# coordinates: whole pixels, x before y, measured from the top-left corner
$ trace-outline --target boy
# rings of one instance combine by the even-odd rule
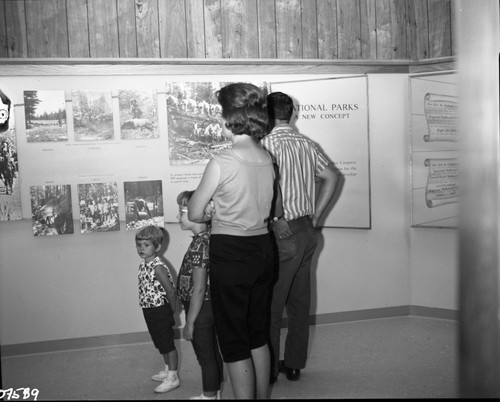
[[[178,219],[182,230],[189,230],[193,233],[192,240],[184,257],[179,272],[177,290],[179,298],[186,312],[186,322],[183,333],[184,338],[191,342],[202,371],[202,384],[203,390],[202,394],[189,399],[220,399],[220,390],[223,379],[223,363],[218,347],[210,296],[209,265],[209,225],[205,222],[199,223],[190,221],[187,216],[187,205],[194,191],[183,191],[178,195],[177,200],[179,207]]]
[[[180,381],[177,373],[178,363],[178,355],[175,347],[173,327],[175,323],[173,313],[176,309],[176,292],[174,282],[171,274],[165,263],[158,255],[163,239],[163,234],[160,228],[150,225],[141,229],[136,233],[135,240],[138,254],[143,260],[140,265],[138,274],[139,284],[139,300],[148,329],[155,346],[163,356],[166,367],[151,379],[162,383],[153,390],[157,393],[164,393],[179,387]]]

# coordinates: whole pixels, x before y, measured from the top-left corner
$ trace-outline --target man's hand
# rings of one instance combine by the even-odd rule
[[[288,237],[292,235],[293,234],[289,227],[288,222],[283,218],[281,218],[276,221],[273,221],[272,226],[273,233],[274,233],[276,237],[280,239]]]

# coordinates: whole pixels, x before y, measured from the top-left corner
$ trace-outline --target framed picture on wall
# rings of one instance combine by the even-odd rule
[[[116,231],[120,230],[120,226],[118,208],[118,196],[117,185],[114,181],[107,183],[95,183],[79,184],[78,189],[80,216],[80,225],[81,233],[106,232]]]
[[[64,90],[24,90],[24,111],[27,142],[49,142],[68,141],[66,110],[65,95]]]
[[[142,181],[124,182],[125,208],[126,213],[125,218],[127,230],[136,230],[148,225],[153,225],[163,227],[164,225],[163,197],[162,184],[161,180],[154,180],[152,181]]]
[[[74,234],[71,192],[71,185],[46,185],[44,186],[31,186],[31,199],[32,219],[33,235],[37,236]]]

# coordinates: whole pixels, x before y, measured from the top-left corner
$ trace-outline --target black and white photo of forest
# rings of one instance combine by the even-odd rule
[[[101,141],[112,140],[114,137],[112,102],[111,91],[85,91],[81,90],[72,92],[73,119],[74,135],[76,141]]]
[[[24,90],[24,105],[27,142],[56,142],[68,140],[65,101],[65,93],[61,90]]]
[[[33,236],[57,235],[70,234],[74,233],[71,194],[71,185],[47,185],[45,186],[34,186],[30,187]]]

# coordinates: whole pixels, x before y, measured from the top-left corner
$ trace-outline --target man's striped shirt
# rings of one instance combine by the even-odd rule
[[[272,156],[279,168],[280,184],[282,193],[284,216],[286,220],[296,219],[303,216],[312,216],[315,212],[315,177],[322,172],[329,163],[328,159],[312,140],[294,130],[289,124],[283,124],[277,126],[266,136],[261,140],[261,144]]]

